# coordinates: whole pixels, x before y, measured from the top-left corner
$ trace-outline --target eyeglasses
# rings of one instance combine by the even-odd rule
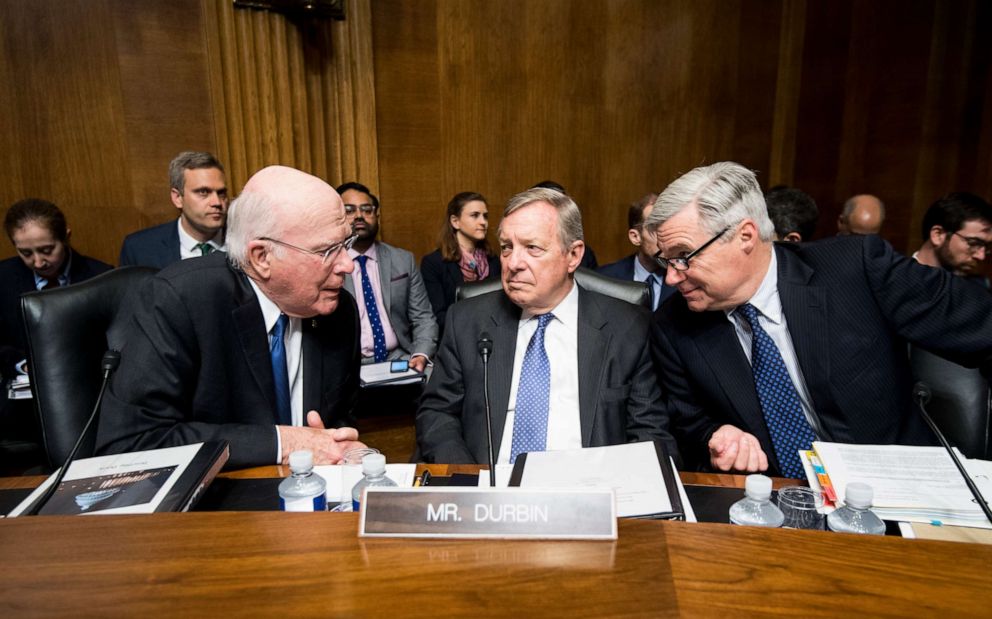
[[[661,250],[654,254],[653,258],[659,266],[667,270],[670,267],[677,271],[682,272],[687,271],[689,267],[689,261],[700,254],[704,250],[727,232],[730,228],[730,225],[722,230],[697,249],[685,256],[667,259],[660,256]]]
[[[358,205],[352,204],[344,204],[344,208],[347,215],[353,215],[356,211],[360,211],[364,215],[371,215],[377,210],[374,205],[366,203]]]
[[[963,239],[966,243],[970,252],[973,253],[977,253],[981,250],[985,250],[987,254],[992,254],[992,242],[987,242],[980,238],[965,236],[955,231],[953,234],[958,236]]]
[[[326,265],[329,259],[334,256],[342,249],[349,250],[358,238],[358,234],[354,234],[341,241],[331,245],[325,249],[321,250],[311,250],[299,247],[280,240],[268,237],[259,237],[259,240],[270,241],[296,250],[305,253],[320,256],[323,264]]]

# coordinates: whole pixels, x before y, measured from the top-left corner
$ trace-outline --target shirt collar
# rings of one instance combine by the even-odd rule
[[[566,325],[577,325],[578,303],[578,287],[573,278],[572,283],[572,287],[568,294],[561,300],[557,306],[549,311],[554,315],[555,319]],[[521,325],[533,318],[536,315],[525,310],[521,314],[520,324]]]
[[[634,281],[644,282],[652,273],[645,268],[640,261],[639,257],[635,254],[633,257],[634,265]],[[661,281],[656,274],[655,275],[656,282],[661,283]]]
[[[69,278],[69,274],[71,266],[72,255],[72,251],[67,245],[65,248],[67,254],[67,258],[62,270],[57,277],[60,286],[66,286],[70,284]],[[42,277],[32,270],[32,273],[34,277],[35,287],[38,290],[42,290],[48,282],[47,278]]]
[[[278,306],[261,291],[254,279],[248,278],[250,284],[256,294],[263,316],[266,332],[269,334],[282,313]]]
[[[353,260],[359,256],[364,255],[368,258],[368,260],[374,263],[378,263],[377,250],[378,242],[373,242],[372,244],[363,254],[352,248],[348,249],[348,254]]]
[[[197,246],[200,242],[188,234],[183,227],[181,221],[181,216],[177,221],[179,240],[181,248],[187,253],[191,253],[197,250]],[[223,250],[223,230],[221,230],[212,238],[206,242],[218,250]]]
[[[753,306],[767,319],[774,324],[780,324],[783,318],[781,300],[778,294],[777,283],[777,259],[776,252],[773,246],[768,269],[757,291],[747,302]],[[724,310],[729,319],[737,309],[737,307],[729,310]]]

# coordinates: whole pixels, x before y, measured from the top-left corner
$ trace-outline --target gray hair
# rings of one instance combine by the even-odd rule
[[[774,226],[768,215],[764,199],[754,172],[735,162],[721,162],[696,168],[676,179],[662,192],[644,225],[653,231],[688,206],[695,204],[702,227],[714,235],[747,219],[751,219],[756,223],[761,240],[770,241],[774,239]]]
[[[509,201],[502,215],[503,219],[516,211],[536,202],[545,202],[554,207],[558,215],[558,224],[559,238],[563,252],[568,250],[575,241],[584,240],[581,214],[577,205],[569,196],[556,190],[542,187],[535,187],[513,196]]]
[[[184,174],[185,170],[214,168],[218,169],[223,173],[224,169],[221,163],[211,154],[207,152],[189,151],[185,151],[178,154],[169,164],[170,188],[176,190],[181,195],[183,194],[185,181]]]
[[[273,199],[265,194],[248,190],[244,192],[231,203],[227,214],[225,239],[226,243],[228,260],[234,267],[244,270],[248,263],[247,247],[250,242],[261,237],[279,237],[279,217]]]

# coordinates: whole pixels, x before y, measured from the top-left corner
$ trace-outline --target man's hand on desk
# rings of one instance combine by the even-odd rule
[[[362,443],[358,441],[358,432],[355,428],[346,427],[334,429],[325,429],[318,411],[311,410],[307,415],[307,427],[279,426],[282,454],[282,464],[288,465],[289,454],[297,450],[310,450],[313,454],[314,464],[337,464],[341,460],[344,453],[352,449],[367,447]]]
[[[732,425],[723,425],[714,432],[709,441],[708,445],[711,465],[719,471],[755,472],[767,470],[768,466],[767,456],[761,448],[758,440],[751,434],[747,433]]]
[[[426,356],[420,355],[413,355],[409,360],[409,367],[414,370],[418,372],[423,373],[427,365],[428,360]]]

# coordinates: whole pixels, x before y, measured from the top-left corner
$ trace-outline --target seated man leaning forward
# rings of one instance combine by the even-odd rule
[[[737,163],[725,162],[691,170],[664,189],[645,225],[656,230],[659,263],[667,268],[666,283],[681,292],[655,314],[653,345],[661,385],[684,457],[724,470],[768,470],[774,475],[805,478],[798,454],[815,440],[868,444],[931,444],[936,442],[912,403],[907,341],[967,367],[980,367],[987,376],[992,370],[992,300],[982,288],[965,283],[944,270],[927,268],[899,254],[877,236],[844,236],[812,243],[771,243],[775,232],[754,174]]]
[[[420,404],[416,420],[417,439],[423,459],[432,463],[484,463],[488,461],[483,366],[478,344],[482,333],[490,334],[493,344],[489,373],[493,442],[497,463],[512,463],[521,452],[579,448],[661,438],[675,455],[646,343],[650,319],[647,309],[577,287],[572,276],[584,252],[581,214],[569,196],[543,188],[534,188],[512,198],[504,212],[499,231],[503,289],[456,303],[449,311],[434,371]]]
[[[316,463],[337,463],[346,450],[361,446],[355,429],[341,426],[349,417],[359,385],[358,314],[354,298],[341,288],[354,265],[347,251],[354,239],[339,195],[322,180],[291,168],[272,166],[255,173],[229,211],[227,242],[229,251],[171,265],[152,277],[141,294],[142,301],[127,327],[121,366],[102,405],[97,442],[98,453],[107,454],[226,439],[232,448],[228,468],[285,463],[292,450],[311,449]]]

